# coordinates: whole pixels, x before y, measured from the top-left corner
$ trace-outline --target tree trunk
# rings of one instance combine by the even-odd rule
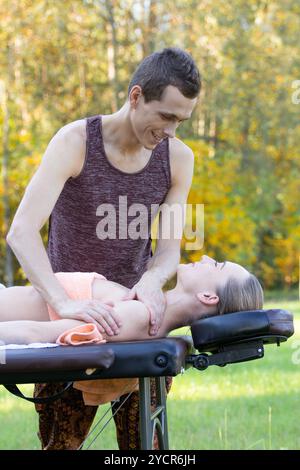
[[[112,102],[111,104],[113,113],[119,109],[120,105],[119,95],[120,87],[118,76],[118,67],[117,63],[118,51],[118,46],[116,30],[116,26],[114,14],[114,8],[113,3],[109,0],[105,0],[105,2],[107,17],[106,27],[108,38],[107,59],[108,57],[108,74],[109,82],[112,88],[113,92]]]
[[[144,38],[142,43],[143,55],[145,57],[151,54],[155,49],[155,38],[157,34],[157,11],[158,7],[157,0],[150,0],[148,8],[145,4],[145,2],[141,1],[141,8],[143,8],[143,17],[144,21],[141,22],[142,26],[142,38]]]
[[[3,137],[2,141],[3,157],[2,168],[3,190],[3,199],[4,221],[4,232],[3,237],[5,238],[7,234],[9,228],[10,222],[10,210],[9,203],[8,186],[9,188],[8,175],[9,150],[8,146],[9,136],[9,92],[7,84],[4,83],[3,104]],[[7,286],[13,286],[13,258],[11,250],[7,243],[5,245],[5,264],[4,268],[5,276],[5,282]]]

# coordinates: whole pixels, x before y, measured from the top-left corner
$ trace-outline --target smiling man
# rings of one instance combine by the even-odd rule
[[[114,114],[106,115],[99,114],[72,122],[60,129],[50,141],[39,167],[29,184],[14,218],[7,240],[31,283],[61,318],[70,318],[95,323],[100,331],[112,335],[118,335],[120,321],[112,305],[103,302],[87,300],[85,304],[69,298],[55,276],[55,272],[96,272],[131,289],[126,298],[141,300],[149,309],[149,333],[155,336],[161,324],[165,310],[165,302],[162,287],[175,273],[180,259],[180,238],[171,235],[183,232],[184,220],[171,221],[166,207],[176,204],[185,206],[192,181],[194,157],[191,149],[175,136],[176,130],[182,121],[190,118],[200,92],[201,84],[199,71],[191,56],[180,48],[167,48],[145,58],[135,71],[128,88],[128,97],[123,107]],[[87,434],[98,407],[84,407],[80,391],[73,389],[56,402],[46,405],[36,405],[40,415],[40,438],[44,449],[76,449]],[[159,216],[164,226],[170,225],[170,237],[166,240],[159,231],[154,256],[151,247],[151,233],[146,237],[120,236],[132,219],[129,215],[126,224],[122,217],[122,210],[117,207],[121,196],[126,198],[127,208],[137,204],[145,208],[151,225],[151,205],[163,206]],[[119,449],[139,448],[137,391],[115,417]],[[116,238],[102,236],[97,227],[107,204],[116,208]],[[49,217],[49,238],[46,252],[39,232]],[[59,386],[53,384],[36,386],[36,395],[48,395]]]

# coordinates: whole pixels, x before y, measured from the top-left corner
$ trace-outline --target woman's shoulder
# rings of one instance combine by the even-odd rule
[[[119,312],[123,312],[121,314],[128,313],[131,315],[138,315],[137,319],[138,318],[144,318],[148,320],[150,317],[150,313],[146,305],[142,302],[138,300],[120,300],[114,302],[114,308],[116,308]]]
[[[144,303],[138,300],[123,300],[114,302],[113,308],[115,312],[123,325],[120,328],[120,334],[116,336],[114,340],[119,341],[127,341],[151,339],[149,332],[150,314],[148,309]]]

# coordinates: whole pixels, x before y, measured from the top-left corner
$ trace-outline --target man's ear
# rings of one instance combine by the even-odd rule
[[[206,292],[201,292],[196,294],[197,299],[202,303],[208,306],[210,306],[217,305],[219,302],[219,297],[215,294],[210,293]]]
[[[142,95],[143,95],[141,87],[138,85],[136,85],[132,88],[134,88],[130,95],[130,104],[131,104],[136,108],[140,99],[141,99]]]

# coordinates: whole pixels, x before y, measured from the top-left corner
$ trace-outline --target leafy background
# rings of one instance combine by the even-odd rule
[[[205,212],[204,243],[200,250],[185,250],[186,240],[182,242],[183,261],[195,260],[204,252],[220,259],[230,259],[243,264],[258,275],[266,289],[290,289],[297,286],[299,266],[299,243],[300,237],[299,208],[300,181],[299,177],[300,105],[292,102],[294,80],[300,79],[299,64],[300,6],[298,2],[269,0],[199,1],[187,0],[157,1],[67,0],[63,2],[52,0],[0,0],[0,93],[1,101],[0,124],[0,277],[9,284],[26,282],[25,276],[5,242],[5,236],[26,187],[36,169],[51,138],[65,124],[90,115],[112,113],[121,107],[126,99],[129,80],[139,62],[147,55],[166,46],[179,46],[192,54],[203,77],[201,97],[191,119],[178,128],[177,135],[193,149],[196,159],[194,179],[188,202],[192,204],[204,204]],[[42,232],[46,243],[47,225]]]

